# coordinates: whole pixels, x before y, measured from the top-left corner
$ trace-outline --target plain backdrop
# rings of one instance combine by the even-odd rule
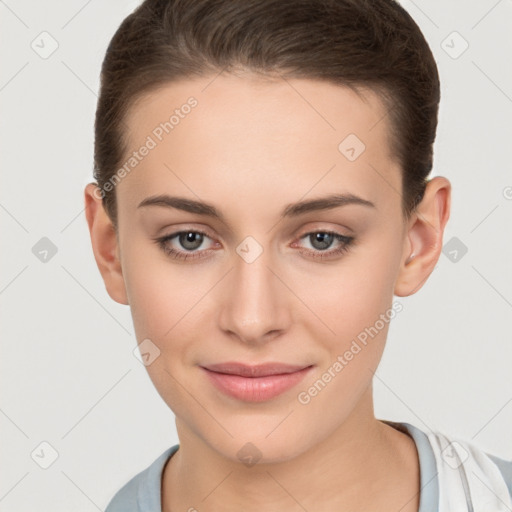
[[[0,220],[2,232],[2,260],[0,268],[0,298],[2,321],[0,418],[2,475],[0,482],[0,509],[5,512],[34,510],[50,512],[103,510],[115,491],[177,441],[173,414],[156,392],[145,369],[132,353],[136,345],[129,308],[110,300],[94,260],[84,213],[83,188],[92,179],[93,127],[101,63],[108,43],[123,18],[137,6],[139,1],[113,0],[24,1],[0,0],[0,46],[1,158]],[[437,61],[442,81],[442,96],[433,175],[444,175],[452,182],[452,214],[444,236],[445,250],[429,280],[417,294],[400,300],[404,309],[391,323],[386,350],[374,382],[376,417],[412,423],[423,429],[432,428],[475,443],[490,452],[512,460],[512,150],[512,2],[508,0],[403,0],[403,4],[423,30]]]

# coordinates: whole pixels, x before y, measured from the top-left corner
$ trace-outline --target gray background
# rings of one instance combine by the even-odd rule
[[[102,511],[115,491],[177,441],[173,415],[155,391],[143,365],[132,354],[136,344],[129,309],[109,299],[94,260],[83,209],[83,187],[92,179],[93,125],[101,62],[109,41],[122,19],[138,5],[138,1],[115,0],[31,1],[0,1],[0,36],[1,168],[0,221],[3,236],[0,293],[2,313],[0,427],[3,476],[0,482],[1,511]],[[436,57],[443,85],[434,174],[446,176],[453,185],[452,212],[443,242],[450,243],[429,280],[415,296],[399,299],[405,309],[391,323],[386,351],[375,378],[376,417],[410,422],[423,429],[432,428],[474,443],[490,452],[512,460],[512,338],[510,330],[512,317],[512,65],[512,1],[404,0],[403,4],[422,29]],[[49,245],[48,238],[58,252],[40,261]],[[59,456],[46,470],[40,466],[52,462],[53,449]],[[453,260],[452,248],[458,248],[457,259]]]

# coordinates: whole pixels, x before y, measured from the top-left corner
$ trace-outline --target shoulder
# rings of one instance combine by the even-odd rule
[[[487,483],[489,487],[493,486],[500,486],[500,482],[504,484],[509,495],[512,499],[512,460],[508,460],[497,456],[486,451],[473,442],[468,440],[438,432],[431,432],[427,434],[434,446],[436,443],[441,451],[440,455],[444,465],[455,470],[462,466],[467,469],[466,473],[472,472],[475,475],[479,474],[481,483],[485,477],[489,477]]]
[[[423,431],[428,439],[435,456],[438,475],[442,482],[451,482],[451,486],[455,482],[450,479],[457,473],[456,480],[462,479],[466,488],[485,487],[504,502],[512,504],[512,461],[497,456],[486,451],[473,442],[459,437],[436,431]],[[416,426],[415,431],[419,430]]]
[[[433,510],[467,510],[467,508],[460,508],[462,503],[471,504],[469,510],[482,511],[512,511],[512,460],[508,460],[489,453],[472,442],[431,429],[423,430],[410,423],[383,421],[410,435],[415,441],[419,456],[421,481],[420,512],[427,512]]]
[[[161,479],[162,471],[167,461],[178,450],[179,446],[178,444],[169,448],[156,459],[146,468],[133,477],[120,489],[116,493],[112,498],[104,512],[143,512],[153,510],[160,510],[161,494]]]
[[[506,460],[495,455],[486,453],[489,458],[495,463],[499,470],[507,486],[510,495],[512,498],[512,460]]]
[[[118,490],[109,503],[104,512],[119,512],[123,511],[128,512],[134,511],[139,511],[137,500],[138,489],[139,483],[143,477],[144,472],[140,472],[129,481],[119,490]]]

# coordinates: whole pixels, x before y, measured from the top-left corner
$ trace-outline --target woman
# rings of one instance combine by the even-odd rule
[[[371,381],[383,353],[390,320],[402,309],[392,298],[417,293],[437,263],[450,210],[450,182],[442,176],[429,179],[439,100],[438,70],[425,39],[411,17],[395,1],[199,0],[148,0],[125,19],[112,39],[103,64],[96,121],[95,180],[85,188],[87,218],[96,260],[111,299],[130,306],[142,359],[156,388],[175,415],[179,442],[126,484],[112,500],[106,511],[357,510],[414,512],[511,509],[512,463],[484,453],[471,444],[409,425],[374,418]]]

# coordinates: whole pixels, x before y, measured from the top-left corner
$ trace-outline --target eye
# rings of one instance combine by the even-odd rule
[[[198,251],[206,240],[204,239],[211,239],[205,232],[196,230],[184,230],[155,239],[155,241],[164,252],[175,259],[179,259],[183,260],[207,257],[211,249],[203,249]],[[186,250],[184,250],[171,246],[174,238],[177,245]]]
[[[154,239],[163,252],[174,259],[181,260],[186,260],[206,258],[215,249],[209,248],[201,248],[207,239],[211,240],[207,233],[199,230],[183,230],[161,237]],[[350,236],[346,236],[334,231],[325,230],[306,233],[298,239],[310,241],[312,249],[298,247],[299,253],[317,259],[321,259],[334,258],[346,252],[354,241],[354,237]],[[336,248],[328,250],[335,242],[339,245]],[[297,247],[297,243],[295,242],[290,246]],[[218,242],[213,244],[219,246]]]
[[[301,236],[299,240],[307,240],[313,248],[311,249],[299,249],[299,252],[313,258],[324,259],[339,256],[347,251],[354,240],[354,236],[346,236],[334,231],[330,231],[318,231],[306,233],[305,235]],[[330,250],[325,250],[333,245],[336,241],[339,245],[335,248]],[[295,242],[292,246],[296,246]]]

